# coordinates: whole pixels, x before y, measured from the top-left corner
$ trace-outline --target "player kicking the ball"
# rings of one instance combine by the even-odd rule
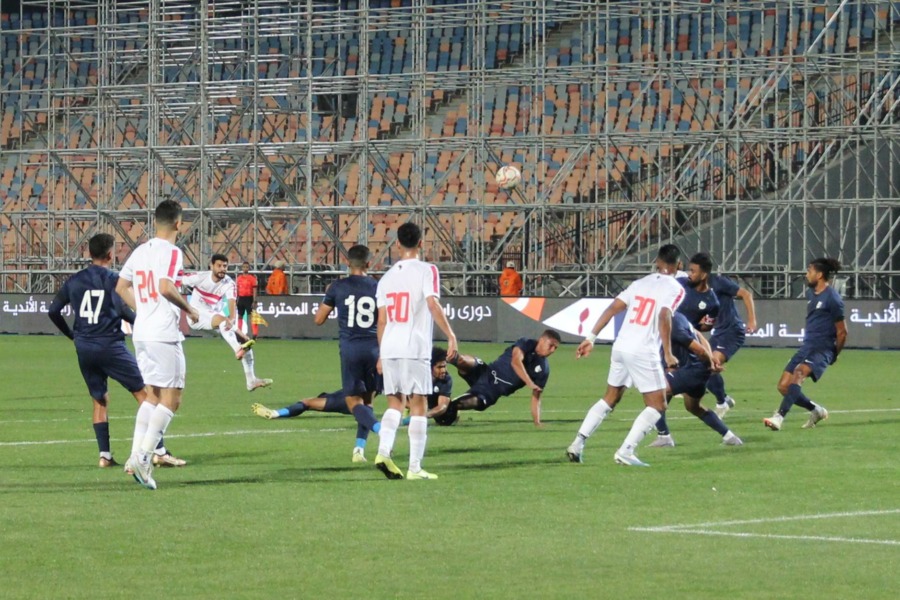
[[[227,274],[228,258],[221,254],[214,254],[210,260],[210,271],[205,271],[185,276],[182,285],[194,288],[190,298],[190,305],[199,313],[199,321],[190,325],[193,330],[218,331],[222,337],[234,351],[236,359],[241,361],[245,374],[247,391],[252,391],[272,384],[272,379],[260,379],[256,377],[254,369],[254,357],[252,349],[255,341],[245,336],[223,312],[223,306],[227,302],[229,315],[236,315],[236,286],[234,280]]]

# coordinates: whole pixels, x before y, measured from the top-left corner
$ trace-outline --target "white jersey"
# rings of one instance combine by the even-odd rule
[[[187,275],[183,279],[183,285],[192,287],[193,291],[190,298],[190,304],[200,312],[204,311],[218,313],[223,312],[223,306],[230,300],[236,300],[236,284],[230,276],[226,275],[218,282],[213,279],[211,270]]]
[[[416,259],[406,259],[396,263],[387,271],[378,283],[376,295],[377,306],[386,308],[387,318],[380,346],[380,357],[385,358],[402,358],[425,359],[430,361],[433,337],[433,320],[427,302],[428,297],[440,298],[440,281],[438,269],[435,265]]]
[[[132,282],[136,305],[136,315],[133,331],[133,341],[164,342],[179,342],[184,339],[179,327],[181,310],[160,294],[160,280],[167,279],[180,289],[183,272],[183,259],[181,250],[169,242],[159,238],[154,238],[136,248],[126,262],[120,274],[121,278]]]
[[[624,322],[613,345],[613,349],[624,353],[653,356],[658,360],[661,342],[659,335],[659,313],[665,306],[674,312],[684,297],[684,289],[672,276],[654,273],[631,283],[617,298],[628,306]]]

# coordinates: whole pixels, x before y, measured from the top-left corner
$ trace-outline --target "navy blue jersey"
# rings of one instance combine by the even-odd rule
[[[691,286],[688,278],[680,278],[676,280],[684,287],[685,291],[684,297],[677,308],[677,312],[685,315],[689,323],[696,328],[699,328],[702,319],[707,316],[713,319],[718,317],[720,305],[716,294],[711,287],[702,292]]]
[[[339,341],[344,342],[377,340],[377,318],[376,297],[377,281],[370,276],[351,275],[332,283],[327,290],[323,302],[327,305],[337,309],[339,328]]]
[[[63,333],[78,340],[96,340],[100,341],[123,340],[125,336],[121,328],[122,318],[133,323],[133,315],[115,291],[118,278],[117,274],[101,266],[91,265],[70,277],[57,294],[49,309],[49,317]],[[71,305],[75,315],[73,335],[65,320],[60,313],[66,305]]]
[[[691,344],[697,340],[696,333],[694,329],[686,316],[679,312],[673,314],[671,337],[672,354],[677,358],[680,368],[697,364],[702,364],[699,359],[690,349]],[[664,368],[666,368],[662,351],[660,353]]]
[[[827,287],[817,295],[812,288],[807,291],[807,315],[803,346],[804,348],[834,351],[836,344],[836,330],[835,323],[844,320],[844,304],[842,298],[831,286]]]
[[[432,393],[427,396],[427,404],[429,409],[437,406],[439,397],[444,396],[450,398],[452,391],[452,378],[448,372],[446,377],[442,379],[433,379]]]
[[[542,388],[546,385],[550,374],[549,364],[546,357],[538,355],[535,351],[537,340],[526,338],[521,338],[507,348],[502,355],[489,365],[485,376],[489,378],[500,396],[507,396],[522,388],[525,384],[516,374],[512,367],[512,357],[513,349],[517,347],[523,352],[523,365],[534,383]]]
[[[735,299],[740,290],[740,286],[736,282],[729,278],[721,275],[712,275],[709,280],[709,284],[718,299],[719,305],[718,317],[716,318],[715,327],[716,331],[722,331],[734,328],[743,330],[745,326],[738,313],[735,306]]]

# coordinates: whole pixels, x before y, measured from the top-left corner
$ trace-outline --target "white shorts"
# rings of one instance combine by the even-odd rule
[[[619,387],[635,387],[641,394],[666,389],[666,378],[659,355],[654,356],[641,354],[632,354],[614,350],[612,352],[609,374],[607,382],[610,386]]]
[[[394,359],[382,359],[383,389],[385,395],[394,394],[416,394],[427,395],[432,392],[432,379],[430,359],[416,359],[396,358]]]
[[[181,342],[162,342],[134,341],[138,366],[144,380],[145,384],[157,387],[183,389],[185,385],[186,364]]]
[[[226,318],[224,314],[210,311],[194,306],[194,308],[198,311],[199,317],[198,321],[194,323],[187,319],[189,325],[192,330],[214,330],[211,321],[215,315],[220,315],[224,318]]]

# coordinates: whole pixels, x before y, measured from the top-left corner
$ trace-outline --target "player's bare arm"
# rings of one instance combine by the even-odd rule
[[[132,282],[120,276],[115,287],[116,292],[123,300],[129,308],[136,311],[136,302]]]
[[[437,298],[430,295],[427,299],[428,307],[434,321],[447,337],[447,360],[453,360],[457,353],[457,339],[448,321],[441,305]],[[382,317],[379,310],[379,332],[381,327]]]
[[[533,391],[541,392],[542,388],[534,383],[534,381],[530,378],[524,365],[524,354],[520,348],[514,347],[512,352],[511,365],[517,376],[524,382],[527,387]]]
[[[191,306],[180,293],[174,282],[168,279],[160,278],[159,290],[160,294],[170,302],[185,312],[190,320],[195,323],[199,320],[199,314],[196,309]]]
[[[836,333],[836,348],[834,357],[834,361],[836,361],[846,342],[848,334],[848,331],[845,320],[842,320],[835,323]]]
[[[579,345],[576,351],[576,358],[586,357],[590,354],[597,336],[607,325],[612,318],[626,309],[627,305],[621,300],[617,298],[603,312],[596,322],[591,331]]]
[[[320,303],[317,311],[314,317],[314,321],[317,326],[320,326],[324,324],[333,310],[335,308],[323,302]]]
[[[543,427],[543,424],[541,420],[541,398],[542,392],[539,388],[532,391],[531,402],[531,412],[534,424],[537,427]]]
[[[448,407],[451,399],[447,396],[440,395],[437,400],[437,404],[434,408],[430,409],[426,412],[426,418],[433,418],[441,415],[445,413]]]
[[[755,332],[757,328],[757,323],[754,299],[752,292],[744,288],[740,288],[735,296],[740,298],[744,304],[747,313],[746,332],[749,333]]]
[[[672,313],[670,307],[663,307],[659,314],[659,334],[663,349],[663,354],[665,358],[665,363],[668,368],[676,368],[678,365],[678,359],[673,355],[671,347]]]

